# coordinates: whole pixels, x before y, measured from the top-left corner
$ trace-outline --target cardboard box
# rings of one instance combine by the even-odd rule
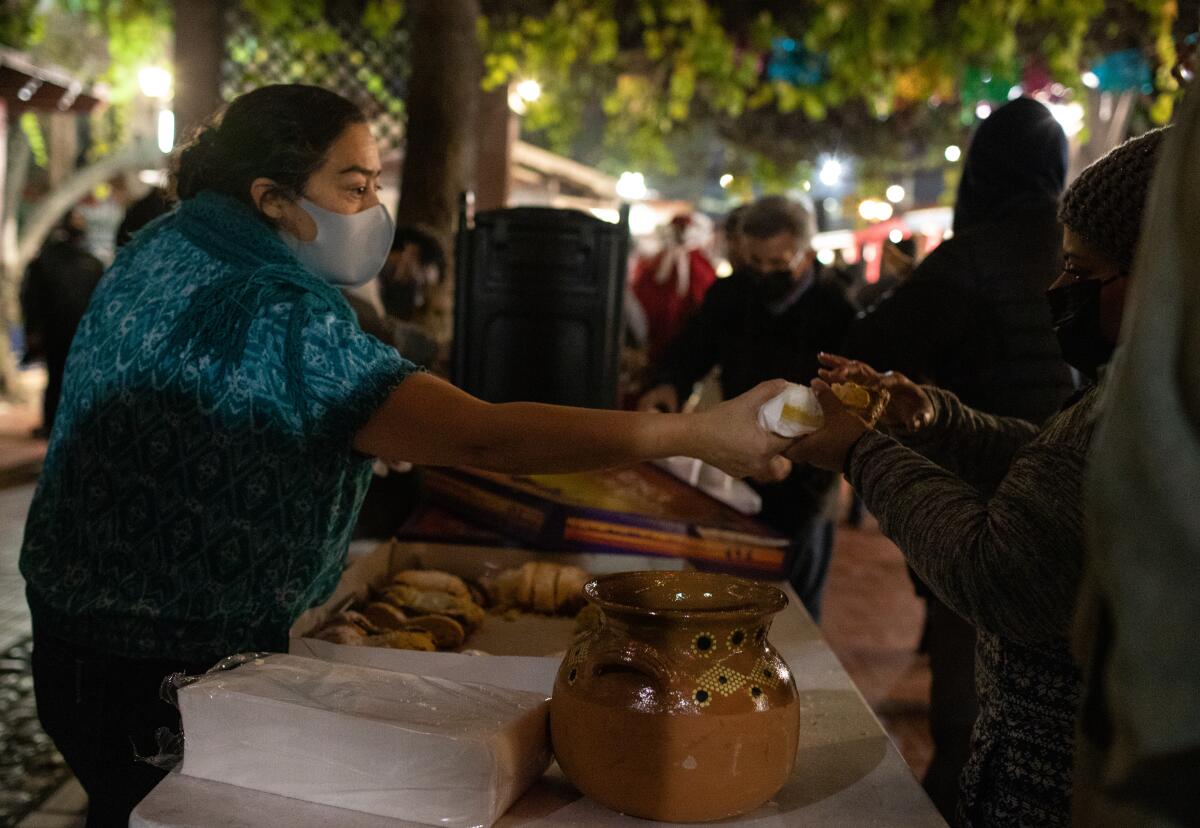
[[[425,469],[421,487],[435,503],[520,543],[546,549],[686,558],[699,567],[759,577],[782,578],[789,542],[762,523],[744,515],[648,462],[634,466],[573,474],[515,476],[464,468]]]
[[[542,693],[549,697],[561,657],[569,645],[575,624],[574,619],[524,614],[513,620],[489,613],[481,628],[468,638],[464,653],[439,652],[433,653],[338,644],[307,637],[325,624],[329,617],[368,595],[371,587],[385,584],[393,572],[405,569],[439,569],[472,580],[534,560],[550,560],[579,567],[595,575],[632,570],[680,570],[687,565],[682,559],[609,554],[558,554],[515,549],[391,541],[383,543],[371,553],[357,558],[347,569],[329,601],[304,613],[292,627],[289,648],[291,654],[412,674]]]

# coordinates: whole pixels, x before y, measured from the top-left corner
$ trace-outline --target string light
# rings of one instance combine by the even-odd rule
[[[147,66],[139,69],[137,77],[140,89],[145,96],[154,99],[166,99],[170,94],[172,79],[171,73],[167,70],[157,66]]]
[[[639,200],[645,198],[648,192],[643,173],[626,171],[621,173],[616,186],[617,195],[626,200]]]
[[[837,158],[830,158],[824,162],[819,173],[819,179],[822,184],[828,187],[833,187],[840,183],[843,172],[843,165]]]

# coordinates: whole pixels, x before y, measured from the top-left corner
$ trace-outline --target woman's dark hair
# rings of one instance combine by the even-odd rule
[[[227,195],[253,206],[249,189],[256,178],[265,177],[277,182],[281,195],[293,200],[300,196],[308,179],[321,164],[329,148],[349,125],[367,121],[360,108],[342,96],[316,86],[292,84],[266,86],[239,96],[201,128],[176,154],[170,181],[172,194],[182,201],[206,190]]]

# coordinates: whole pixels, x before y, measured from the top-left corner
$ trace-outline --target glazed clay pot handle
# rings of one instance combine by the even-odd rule
[[[670,685],[670,669],[668,664],[654,648],[643,643],[634,641],[629,641],[596,650],[592,659],[591,673],[592,679],[600,679],[611,674],[636,674],[645,678],[657,690],[662,690]]]

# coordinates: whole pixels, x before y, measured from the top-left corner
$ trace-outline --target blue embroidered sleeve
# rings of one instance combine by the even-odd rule
[[[356,323],[333,313],[322,313],[311,318],[302,333],[304,362],[303,373],[308,418],[312,437],[335,444],[347,445],[396,386],[419,367],[400,356],[399,352],[365,333]]]

